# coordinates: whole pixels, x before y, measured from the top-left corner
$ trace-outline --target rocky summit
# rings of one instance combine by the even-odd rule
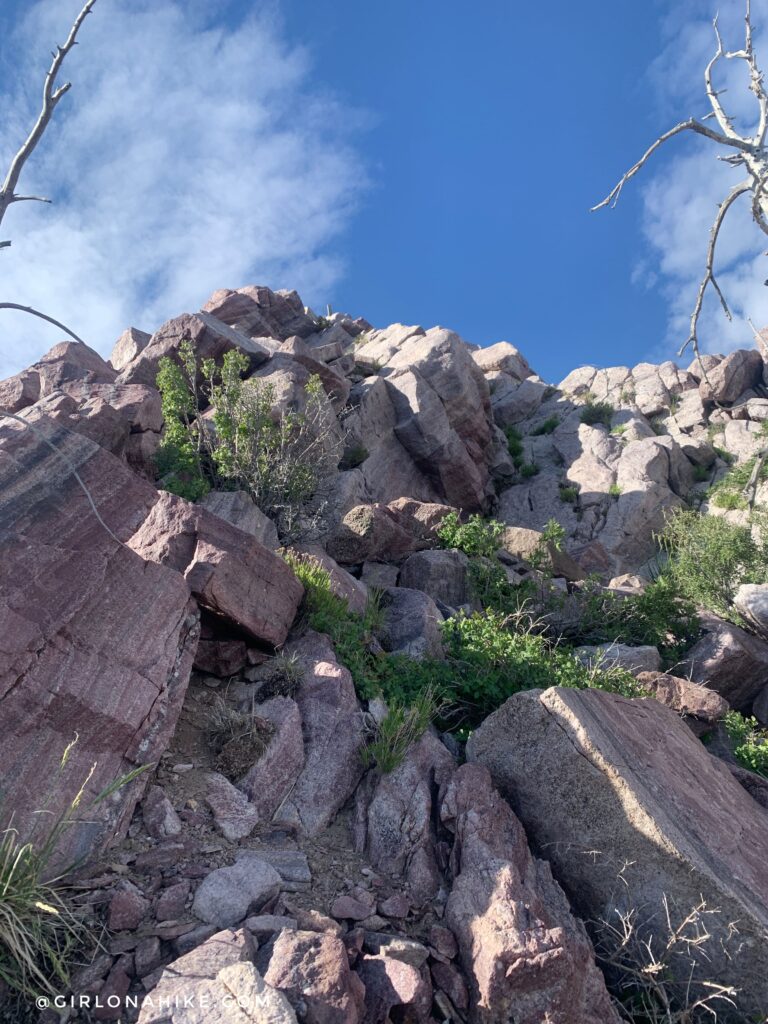
[[[200,312],[178,315],[151,334],[129,327],[106,360],[82,343],[65,341],[0,386],[0,826],[4,835],[0,912],[12,902],[19,933],[43,936],[27,957],[16,940],[0,940],[0,1015],[3,1020],[351,1024],[589,1024],[768,1020],[768,367],[759,349],[696,357],[689,366],[579,367],[558,384],[545,382],[509,341],[478,348],[444,327],[372,324],[342,313],[317,316],[295,293],[254,286],[215,292]],[[56,995],[72,1000],[64,1017],[33,1008]],[[24,888],[7,864],[29,865]]]

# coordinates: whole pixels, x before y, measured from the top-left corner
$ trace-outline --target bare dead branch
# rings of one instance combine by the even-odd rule
[[[48,198],[37,196],[28,196],[14,195],[10,201],[12,203],[28,201],[36,201],[51,204],[52,200]]]
[[[21,311],[37,317],[50,323],[62,330],[75,341],[85,344],[85,342],[71,330],[59,321],[31,307],[9,302],[0,302],[0,309],[11,309]]]
[[[733,187],[724,201],[718,208],[718,212],[710,232],[710,236],[705,267],[705,274],[700,284],[691,320],[689,337],[677,352],[679,357],[690,344],[695,352],[701,363],[698,345],[698,324],[707,287],[711,285],[718,297],[725,315],[730,322],[732,318],[732,314],[716,278],[714,270],[714,261],[717,242],[722,224],[731,206],[742,195],[752,189],[751,181],[747,180]]]
[[[751,152],[753,147],[749,142],[737,137],[731,138],[707,127],[694,117],[680,123],[659,137],[648,149],[637,163],[627,171],[610,193],[598,204],[591,208],[590,212],[594,212],[606,206],[615,206],[625,184],[634,177],[645,164],[652,154],[665,142],[679,134],[689,130],[706,137],[722,145],[730,146],[746,152]]]
[[[87,0],[74,22],[64,44],[57,47],[45,78],[41,110],[36,121],[24,142],[12,160],[0,192],[0,223],[12,203],[26,197],[16,197],[16,189],[22,170],[42,137],[60,100],[71,89],[71,83],[67,82],[57,86],[57,79],[65,59],[77,42],[77,35],[85,19],[91,12],[97,0]]]

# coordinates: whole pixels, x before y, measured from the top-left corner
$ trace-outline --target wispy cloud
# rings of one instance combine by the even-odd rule
[[[352,134],[362,125],[362,115],[344,108],[318,83],[308,51],[287,41],[274,7],[264,7],[236,25],[210,19],[206,12],[227,7],[180,0],[112,0],[99,4],[82,29],[81,44],[70,56],[66,71],[74,85],[24,176],[24,190],[55,196],[54,207],[26,203],[13,207],[3,224],[3,237],[13,238],[13,248],[2,252],[2,299],[40,307],[67,324],[105,355],[119,332],[130,324],[150,331],[168,317],[199,307],[214,289],[256,282],[299,289],[305,301],[320,302],[343,268],[331,244],[348,222],[365,182]],[[37,104],[43,62],[53,42],[62,40],[82,0],[41,0],[31,8],[8,51],[18,55],[16,92],[3,101],[16,115],[0,129],[3,172]],[[18,370],[59,340],[59,333],[20,314],[4,313],[0,328],[0,378]]]
[[[718,207],[732,186],[745,177],[743,169],[733,168],[717,160],[718,147],[688,134],[672,143],[666,155],[660,154],[641,173],[644,213],[643,230],[650,249],[639,261],[634,280],[661,289],[669,308],[667,336],[651,355],[655,358],[669,358],[688,336],[691,313],[704,268],[709,235]],[[733,323],[728,323],[714,294],[708,294],[699,327],[700,344],[703,351],[722,352],[753,345],[752,332],[745,318],[751,318],[758,327],[768,324],[768,260],[763,255],[768,240],[751,220],[749,197],[744,197],[732,209],[720,235],[716,267],[719,281],[733,311]],[[702,118],[710,109],[703,86],[703,69],[716,51],[712,20],[716,7],[697,0],[659,0],[665,48],[649,71],[649,84],[657,103],[660,133],[692,115]],[[751,130],[756,120],[756,101],[749,91],[744,61],[721,62],[716,84],[738,130]],[[744,0],[733,0],[721,9],[719,24],[727,49],[740,49],[744,39]],[[768,0],[752,0],[755,49],[768,70]]]

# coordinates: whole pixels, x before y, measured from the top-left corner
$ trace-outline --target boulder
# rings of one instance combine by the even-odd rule
[[[313,836],[325,829],[355,790],[363,771],[361,752],[364,738],[362,718],[350,672],[337,662],[333,649],[327,637],[310,631],[303,638],[287,647],[287,653],[297,655],[302,669],[302,678],[295,696],[302,720],[304,740],[304,765],[292,789],[274,816],[276,822],[290,823],[304,834]]]
[[[752,707],[752,713],[763,727],[768,727],[768,683],[760,691],[754,700]]]
[[[594,952],[584,927],[572,914],[565,895],[553,878],[549,863],[531,857],[524,830],[515,815],[493,787],[487,769],[477,764],[466,764],[459,768],[442,794],[441,819],[455,836],[450,865],[454,879],[444,917],[458,939],[461,961],[472,991],[471,1000],[476,1019],[484,1024],[538,1024],[546,1020],[584,1024],[606,1024],[619,1021],[594,958]]]
[[[701,380],[699,389],[703,399],[729,404],[736,401],[742,393],[754,386],[762,383],[763,361],[759,352],[755,349],[733,351],[715,365],[707,366],[705,375],[700,372]]]
[[[266,749],[259,759],[239,781],[237,786],[248,796],[262,821],[269,821],[292,789],[304,766],[305,761],[301,714],[295,701],[285,696],[277,696],[258,705],[258,716],[273,724],[274,732]]]
[[[316,320],[307,314],[299,296],[295,291],[273,291],[266,286],[251,285],[236,290],[226,289],[216,290],[202,309],[222,322],[251,338],[270,337],[283,340],[295,335],[305,338],[317,331]]]
[[[434,803],[438,787],[448,782],[456,767],[454,758],[430,729],[410,749],[400,765],[393,771],[377,780],[372,792],[359,791],[357,813],[358,827],[357,842],[376,869],[408,882],[413,902],[421,904],[437,895],[441,884],[440,867],[436,850],[437,835],[435,829],[436,808]]]
[[[662,665],[662,660],[658,650],[655,646],[646,645],[640,646],[631,646],[615,642],[611,642],[593,646],[582,646],[575,649],[574,654],[582,663],[589,667],[598,667],[606,669],[615,668],[621,668],[633,673],[658,673]]]
[[[502,341],[495,344],[479,348],[471,353],[472,358],[484,374],[493,371],[502,371],[521,381],[532,375],[532,371],[527,361],[517,348],[506,341]]]
[[[152,335],[131,326],[121,334],[113,346],[109,361],[114,370],[118,372],[137,357],[149,343]]]
[[[768,640],[768,584],[745,584],[738,587],[734,597],[733,604],[735,609],[759,636]]]
[[[717,692],[736,710],[746,709],[762,689],[768,676],[768,645],[762,640],[749,634],[733,624],[710,614],[704,614],[700,618],[705,631],[702,637],[687,653],[680,667],[680,672],[692,680]]]
[[[427,974],[404,962],[384,956],[371,956],[363,955],[355,966],[355,971],[364,986],[365,998],[365,1024],[384,1024],[399,1017],[397,1008],[401,1008],[399,1013],[407,1012],[407,1016],[403,1018],[416,1024],[430,1020],[429,1013],[432,1002],[432,988]],[[397,1016],[389,1016],[394,1009]]]
[[[407,554],[425,545],[419,544],[400,523],[396,514],[384,504],[371,504],[357,506],[348,511],[326,542],[327,553],[336,561],[343,564],[356,564],[371,560],[399,561]]]
[[[143,775],[91,809],[89,802],[111,783],[137,767],[158,761],[173,733],[186,690],[199,632],[197,611],[186,582],[176,571],[144,560],[124,543],[137,529],[159,496],[154,488],[131,473],[125,464],[86,438],[42,419],[31,428],[0,419],[0,541],[4,554],[0,568],[0,631],[0,702],[4,739],[0,753],[4,819],[12,819],[25,839],[37,824],[40,839],[41,779],[45,779],[45,807],[54,822],[88,779],[79,822],[66,832],[66,850],[84,856],[110,836],[123,834],[147,780]],[[75,739],[65,766],[60,765],[65,750]],[[90,501],[73,474],[74,468],[90,496]]]
[[[617,911],[635,910],[638,937],[648,936],[663,918],[665,899],[671,908],[674,928],[703,900],[716,914],[706,920],[712,938],[694,972],[694,981],[728,983],[739,989],[738,1006],[745,1013],[763,1011],[768,1004],[767,904],[768,820],[733,777],[726,765],[714,759],[673,711],[654,701],[630,700],[598,691],[554,688],[517,694],[486,720],[468,740],[468,760],[486,765],[497,787],[509,799],[537,848],[546,851],[555,875],[585,918],[611,920]],[[730,930],[730,922],[739,921],[737,939]]]
[[[681,715],[698,736],[708,730],[724,717],[729,709],[728,703],[717,693],[711,689],[688,680],[657,671],[641,671],[636,674],[637,681],[643,686],[660,702],[671,708]]]
[[[237,528],[252,536],[262,545],[273,550],[279,547],[277,530],[274,524],[258,507],[246,491],[219,491],[213,490],[202,498],[199,504]]]
[[[152,838],[161,840],[178,835],[182,832],[182,823],[171,802],[161,787],[156,785],[149,786],[141,803],[141,809],[145,829]]]
[[[216,772],[207,772],[203,778],[204,788],[203,799],[212,811],[217,828],[228,841],[235,842],[250,835],[259,820],[258,810],[241,791],[236,788],[222,775]]]
[[[381,593],[382,622],[376,633],[385,651],[418,659],[429,657],[442,657],[443,647],[439,625],[444,619],[432,598],[418,590],[397,587],[384,589]]]
[[[516,557],[529,562],[532,557],[544,551],[552,571],[556,576],[560,576],[572,581],[583,580],[587,576],[580,565],[566,552],[558,548],[552,543],[543,543],[541,531],[519,527],[509,526],[505,529],[500,545],[504,550]]]
[[[346,949],[342,940],[333,934],[296,930],[282,930],[275,940],[263,979],[274,988],[284,993],[295,1009],[301,1008],[302,1020],[307,1024],[361,1024],[364,1005],[364,988],[359,979],[350,969]]]
[[[469,574],[470,560],[463,552],[456,550],[428,550],[411,554],[404,562],[400,572],[399,583],[401,587],[422,591],[435,601],[456,609],[472,601],[473,595]]]
[[[192,909],[195,915],[203,921],[221,928],[226,928],[238,924],[246,918],[251,911],[257,912],[273,897],[279,893],[281,888],[281,877],[276,870],[256,853],[245,851],[240,854],[233,865],[214,870],[205,877],[196,891]]]
[[[147,992],[137,1024],[201,1024],[204,1020],[216,1024],[296,1024],[296,1015],[285,995],[266,983],[253,964],[253,945],[244,932],[225,930],[212,935],[196,948],[175,960],[164,969],[158,983]]]
[[[284,642],[303,594],[303,588],[283,559],[253,538],[206,509],[164,492],[140,528],[128,541],[130,548],[149,560],[176,570],[184,576],[201,606],[220,618],[227,620],[255,640],[277,646]]]
[[[160,359],[175,356],[182,342],[190,341],[199,360],[210,359],[220,362],[226,352],[236,349],[248,356],[251,368],[256,368],[268,360],[271,354],[270,348],[237,331],[207,312],[193,314],[183,314],[163,324],[152,336],[146,345],[121,371],[117,379],[118,383],[137,383],[155,385]]]

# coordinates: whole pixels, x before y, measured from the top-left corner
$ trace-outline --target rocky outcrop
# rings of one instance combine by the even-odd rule
[[[198,638],[198,616],[187,582],[174,570],[146,561],[125,544],[159,498],[154,488],[131,473],[123,463],[86,438],[40,419],[33,430],[7,420],[0,422],[0,534],[3,550],[0,613],[0,700],[4,730],[0,764],[4,793],[3,810],[25,834],[40,818],[36,814],[44,804],[55,821],[87,779],[86,803],[123,774],[159,759],[172,734],[185,692]],[[141,778],[89,811],[89,820],[68,832],[70,852],[85,853],[105,838],[124,829],[143,787]],[[72,471],[74,467],[96,506],[98,519]],[[65,768],[60,768],[61,756],[74,740]]]
[[[695,970],[696,980],[732,984],[740,990],[739,1007],[745,1012],[762,1012],[768,1004],[766,869],[768,850],[768,820],[723,764],[712,758],[673,711],[654,701],[632,701],[600,692],[555,689],[522,693],[510,699],[473,734],[468,745],[468,759],[487,766],[495,783],[509,800],[538,848],[546,852],[554,873],[584,916],[594,920],[609,919],[616,909],[636,909],[640,934],[646,934],[666,897],[680,920],[703,901],[719,913],[707,921],[715,940],[707,944],[708,961]],[[729,922],[738,920],[740,955],[732,956]]]
[[[594,960],[594,952],[583,925],[573,917],[564,893],[553,879],[548,863],[531,857],[521,823],[492,786],[487,768],[469,763],[460,767],[444,791],[440,811],[442,821],[455,835],[450,867],[455,878],[446,907],[446,920],[458,939],[462,962],[471,985],[471,1020],[488,1024],[539,1024],[544,1020],[566,1024],[606,1024],[619,1021]]]
[[[680,672],[695,682],[708,687],[718,693],[736,710],[745,710],[764,687],[768,665],[768,648],[765,643],[738,627],[713,615],[702,615],[703,636],[688,652],[680,668]]]

